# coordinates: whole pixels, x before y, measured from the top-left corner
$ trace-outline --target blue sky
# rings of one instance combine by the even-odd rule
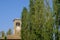
[[[23,7],[24,7],[28,8],[29,6],[29,0],[0,0],[0,31],[4,31],[7,32],[9,28],[13,29],[13,20],[16,18],[21,18],[21,14]],[[51,0],[50,1],[50,3],[51,7],[53,6],[51,4],[52,4]]]
[[[28,9],[29,4],[29,0],[25,1],[27,0],[0,0],[0,31],[5,31],[6,33],[9,28],[13,29],[13,20],[16,18],[21,18],[21,14],[23,7],[27,7]]]

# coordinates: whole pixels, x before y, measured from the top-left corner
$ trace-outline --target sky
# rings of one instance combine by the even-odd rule
[[[27,0],[0,0],[0,31],[3,31],[7,32],[9,28],[10,30],[10,28],[13,29],[13,20],[16,18],[20,18],[21,20],[21,13],[23,9],[23,7],[24,7],[28,8],[29,4],[29,0],[25,1]]]
[[[14,26],[13,25],[13,20],[16,18],[20,18],[21,20],[21,15],[23,8],[24,7],[29,8],[29,0],[0,0],[0,31],[3,31],[7,32],[9,28],[10,29],[11,28],[12,30]],[[50,1],[50,3],[51,7],[53,6],[51,4],[52,4],[51,0]]]

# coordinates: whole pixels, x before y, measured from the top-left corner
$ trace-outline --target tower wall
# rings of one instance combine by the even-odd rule
[[[14,35],[20,35],[21,37],[21,20],[19,19],[14,19]]]

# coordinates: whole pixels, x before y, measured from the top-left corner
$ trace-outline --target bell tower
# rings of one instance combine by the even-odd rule
[[[13,20],[14,24],[14,35],[21,35],[21,20],[19,19],[15,19]]]

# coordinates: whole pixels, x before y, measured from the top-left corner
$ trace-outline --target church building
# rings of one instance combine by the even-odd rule
[[[13,33],[12,35],[8,35],[6,36],[7,40],[21,40],[21,26],[22,22],[21,24],[21,19],[14,19],[13,22],[14,26]],[[4,38],[1,38],[1,40],[4,40]]]

